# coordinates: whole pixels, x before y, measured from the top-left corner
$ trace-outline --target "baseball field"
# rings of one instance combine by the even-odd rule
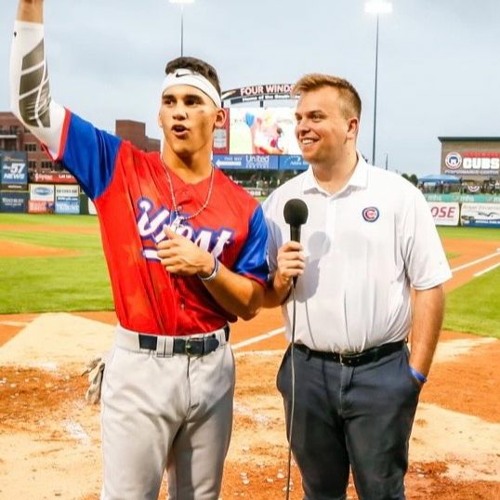
[[[107,272],[103,259],[97,220],[92,216],[0,215],[0,499],[53,499],[95,500],[99,498],[101,467],[99,424],[99,406],[86,403],[84,397],[88,381],[82,374],[87,363],[110,348],[116,318],[113,312]],[[500,498],[500,321],[500,229],[439,228],[454,277],[446,284],[447,306],[445,325],[428,382],[423,389],[410,446],[410,469],[407,479],[408,499],[489,500]],[[231,337],[237,365],[234,432],[224,475],[222,499],[278,500],[285,497],[287,449],[281,400],[275,387],[275,375],[286,346],[279,309],[263,311],[255,320],[233,324]],[[301,500],[300,476],[292,462],[292,500]],[[349,499],[357,498],[351,485]]]

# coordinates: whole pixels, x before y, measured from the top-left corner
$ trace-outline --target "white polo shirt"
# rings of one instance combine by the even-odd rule
[[[269,262],[271,273],[277,268],[277,249],[290,238],[290,227],[284,221],[283,208],[288,199],[300,198],[308,205],[308,221],[301,227],[301,240],[306,257],[306,267],[303,275],[298,278],[295,294],[296,300],[296,326],[295,341],[319,351],[358,352],[384,343],[398,341],[407,337],[411,323],[410,286],[418,290],[428,289],[447,281],[452,275],[428,205],[420,191],[400,175],[367,165],[358,152],[358,163],[350,180],[343,190],[332,195],[318,185],[311,168],[277,188],[263,204],[269,230]],[[283,307],[287,338],[291,339],[292,301],[291,296]]]

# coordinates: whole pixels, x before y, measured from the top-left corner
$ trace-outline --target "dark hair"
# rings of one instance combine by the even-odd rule
[[[217,72],[213,66],[200,59],[192,57],[179,57],[168,62],[165,69],[167,75],[174,72],[178,69],[188,69],[201,75],[208,79],[214,86],[221,96],[221,91],[219,79]]]
[[[298,96],[303,92],[313,91],[323,87],[331,87],[337,89],[343,102],[344,114],[348,119],[353,115],[360,119],[362,106],[360,97],[357,91],[350,82],[342,78],[331,75],[315,73],[305,75],[297,81],[292,90],[292,95]]]

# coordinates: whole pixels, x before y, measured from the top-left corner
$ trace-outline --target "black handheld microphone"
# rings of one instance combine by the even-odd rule
[[[306,203],[300,199],[289,199],[284,206],[284,218],[286,223],[290,225],[290,240],[300,242],[301,230],[301,226],[307,222],[308,216],[308,209]],[[296,275],[293,279],[293,286],[295,287],[297,279]]]

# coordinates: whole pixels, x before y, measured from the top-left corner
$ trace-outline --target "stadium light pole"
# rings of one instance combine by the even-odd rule
[[[378,63],[379,41],[379,20],[380,14],[392,13],[392,3],[387,0],[370,0],[365,3],[365,12],[376,15],[376,34],[375,57],[375,70],[374,93],[374,104],[373,127],[372,161],[372,164],[375,165],[376,157],[376,138],[377,116],[377,103],[378,81]]]
[[[180,4],[181,14],[180,36],[180,40],[181,58],[183,55],[183,49],[184,29],[184,24],[183,20],[184,16],[184,5],[186,4],[190,4],[194,3],[195,0],[169,0],[170,3],[175,4]]]

